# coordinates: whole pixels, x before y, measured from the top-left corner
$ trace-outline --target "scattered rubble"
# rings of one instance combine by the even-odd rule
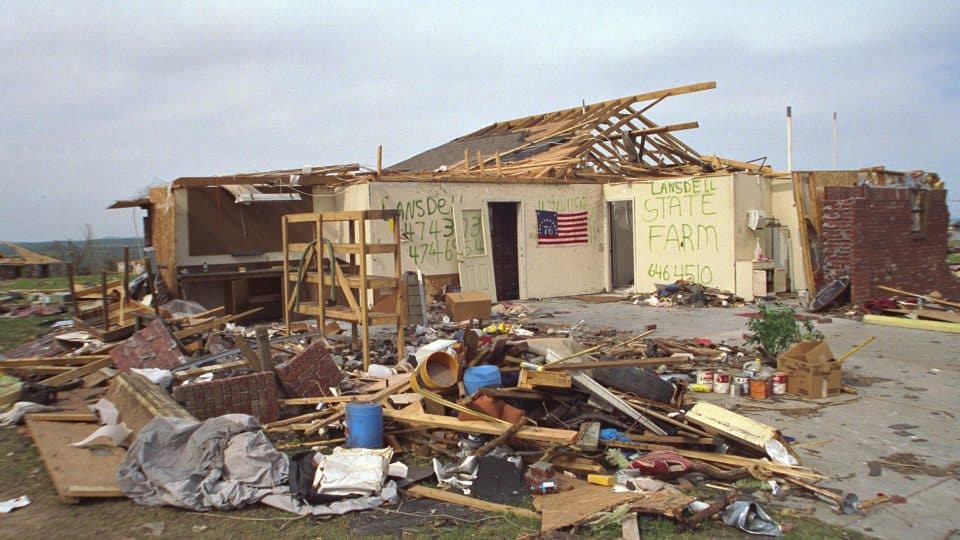
[[[105,343],[90,335],[63,340],[77,329],[60,328],[0,359],[0,370],[23,381],[0,397],[24,419],[64,503],[104,497],[129,497],[142,504],[167,504],[203,511],[262,503],[302,515],[330,515],[394,504],[404,495],[540,519],[542,533],[588,527],[601,515],[656,514],[676,521],[686,531],[713,517],[756,534],[779,534],[781,528],[738,484],[750,477],[769,487],[820,493],[818,472],[805,466],[780,430],[734,411],[818,408],[841,392],[842,361],[867,343],[836,359],[825,342],[801,342],[769,360],[755,350],[698,336],[685,339],[657,337],[655,327],[632,337],[581,323],[569,328],[529,322],[530,307],[515,302],[481,310],[479,304],[466,306],[454,299],[429,304],[427,323],[409,328],[404,344],[407,357],[398,359],[390,337],[371,340],[372,358],[389,360],[362,370],[362,355],[339,326],[284,335],[278,323],[249,328],[238,324],[246,314],[223,316],[221,310],[150,310],[135,313],[131,336]],[[437,488],[425,483],[429,476],[410,472],[421,459],[432,459]],[[888,458],[876,460],[882,467],[920,467]],[[210,478],[205,488],[185,485],[180,478]],[[839,510],[865,510],[833,499],[820,494]],[[533,510],[522,506],[524,494],[533,494]],[[26,404],[30,396],[57,409]],[[467,308],[472,321],[450,316]],[[182,455],[172,469],[165,455]],[[157,435],[165,430],[185,434],[177,437]],[[187,447],[158,446],[161,440]],[[76,441],[97,441],[94,449]],[[120,425],[129,431],[101,428]]]

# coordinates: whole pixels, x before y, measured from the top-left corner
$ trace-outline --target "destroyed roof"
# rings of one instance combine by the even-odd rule
[[[245,173],[217,176],[195,177],[182,177],[172,181],[172,188],[182,188],[212,186],[238,185],[337,185],[352,180],[350,174],[359,170],[359,164],[345,164],[341,165],[307,166],[297,169],[289,169],[261,172]]]
[[[720,169],[771,170],[753,164],[702,155],[673,135],[673,132],[699,127],[697,121],[670,125],[658,125],[646,116],[648,110],[668,97],[716,88],[715,81],[696,84],[655,91],[492,124],[388,167],[386,173],[481,173],[496,171],[497,176],[525,176],[561,178],[596,175],[655,176],[709,172]]]
[[[353,176],[360,168],[358,164],[344,164],[341,165],[307,166],[297,169],[288,169],[260,172],[208,176],[180,177],[169,184],[171,189],[206,187],[253,186],[297,186],[338,185],[353,181]],[[135,197],[116,201],[106,209],[136,208],[135,207],[145,208],[151,205],[150,197]],[[248,188],[238,190],[246,192],[256,191]]]
[[[14,257],[10,257],[0,254],[0,265],[11,266],[17,266],[37,264],[61,264],[60,260],[33,251],[10,242],[0,241],[0,245],[5,246],[14,252],[18,256]]]

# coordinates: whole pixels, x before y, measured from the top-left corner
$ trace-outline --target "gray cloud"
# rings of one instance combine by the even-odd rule
[[[958,41],[953,32],[960,19],[950,2],[843,5],[804,2],[784,7],[767,3],[687,3],[682,6],[620,3],[286,3],[67,3],[7,2],[0,25],[0,45],[6,56],[0,71],[0,179],[0,238],[24,241],[78,236],[82,223],[92,223],[96,235],[133,235],[130,214],[103,210],[113,200],[133,195],[157,179],[344,162],[373,163],[377,144],[382,144],[389,163],[495,121],[702,80],[717,80],[718,90],[669,99],[651,112],[660,123],[700,120],[701,128],[682,135],[697,150],[744,160],[766,155],[774,166],[785,167],[784,106],[795,107],[795,167],[831,167],[830,115],[840,112],[840,168],[885,164],[893,169],[920,168],[939,171],[957,193],[960,161],[955,155],[958,114]]]

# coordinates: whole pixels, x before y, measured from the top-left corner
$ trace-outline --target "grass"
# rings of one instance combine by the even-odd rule
[[[45,290],[60,289],[64,290],[68,289],[68,278],[65,276],[53,276],[55,277],[37,278],[23,278],[12,280],[0,281],[0,291],[23,290]],[[101,283],[101,275],[84,275],[82,276],[75,276],[75,283],[81,285],[88,286]],[[122,279],[123,273],[107,273],[107,280]]]
[[[947,256],[947,260],[948,264],[960,264],[960,253],[952,253]]]
[[[70,318],[69,314],[60,314],[51,316],[18,318],[8,317],[0,317],[0,352],[19,346],[34,337],[45,333],[48,329],[45,323],[49,323],[53,321]]]

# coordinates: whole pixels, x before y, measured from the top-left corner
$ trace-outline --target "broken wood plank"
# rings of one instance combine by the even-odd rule
[[[936,321],[907,319],[909,318],[885,316],[868,314],[863,317],[863,323],[905,328],[909,329],[933,331],[951,333],[960,333],[960,324]]]
[[[0,363],[0,373],[7,373],[15,375],[27,376],[32,375],[53,375],[71,371],[75,368],[68,366],[7,366]]]
[[[572,387],[572,379],[568,373],[557,371],[551,372],[526,369],[521,369],[520,376],[516,387],[524,389],[531,389],[539,387],[558,388],[566,389]]]
[[[246,367],[251,367],[247,360],[238,360],[220,364],[216,364],[194,368],[191,368],[179,371],[174,371],[173,374],[176,378],[180,379],[192,377],[208,373],[212,373],[228,369],[232,369]]]
[[[576,370],[597,369],[615,367],[652,366],[685,364],[690,362],[688,358],[670,357],[662,357],[658,358],[650,358],[630,359],[607,361],[568,363],[560,364],[562,365],[549,364],[543,368],[548,371],[559,370]]]
[[[38,412],[28,414],[31,418],[38,421],[61,422],[99,422],[99,416],[95,413],[79,413],[57,412]]]
[[[880,285],[879,288],[888,292],[892,292],[896,294],[923,299],[932,303],[936,303],[948,306],[960,308],[960,303],[952,302],[943,299],[926,296],[894,288]]]
[[[406,488],[405,492],[417,497],[430,499],[459,505],[480,510],[499,513],[508,513],[531,519],[539,519],[540,515],[532,510],[506,505],[489,502],[462,495],[423,486],[416,485]]]
[[[278,404],[282,406],[311,405],[321,404],[346,403],[353,401],[367,399],[369,396],[361,395],[350,395],[348,396],[336,396],[314,397],[279,399]]]
[[[109,355],[86,355],[84,356],[69,356],[39,357],[19,358],[0,360],[0,367],[18,367],[41,366],[78,366],[87,364],[94,361],[109,357]]]
[[[107,357],[76,368],[68,372],[62,373],[43,380],[40,383],[50,386],[62,385],[95,372],[103,368],[113,364],[113,358]]]
[[[237,314],[221,317],[205,323],[180,330],[173,334],[178,339],[183,339],[197,334],[202,332],[216,328],[223,324],[244,318],[252,314],[259,312],[263,308],[255,308]]]
[[[454,417],[416,412],[408,412],[406,408],[398,411],[384,409],[384,417],[417,427],[429,427],[446,429],[451,431],[492,435],[501,435],[510,428],[511,424],[500,424],[482,420],[475,420],[461,421]],[[578,434],[577,431],[529,426],[525,426],[518,430],[515,437],[519,439],[569,445],[574,443]]]
[[[116,479],[116,473],[125,453],[122,448],[109,446],[99,447],[95,453],[92,449],[69,447],[70,443],[79,441],[90,435],[98,427],[84,423],[54,422],[36,420],[27,415],[25,419],[25,423],[61,501],[72,504],[78,503],[80,498],[92,496],[99,497],[123,497]],[[70,490],[76,486],[85,486],[85,489]]]

